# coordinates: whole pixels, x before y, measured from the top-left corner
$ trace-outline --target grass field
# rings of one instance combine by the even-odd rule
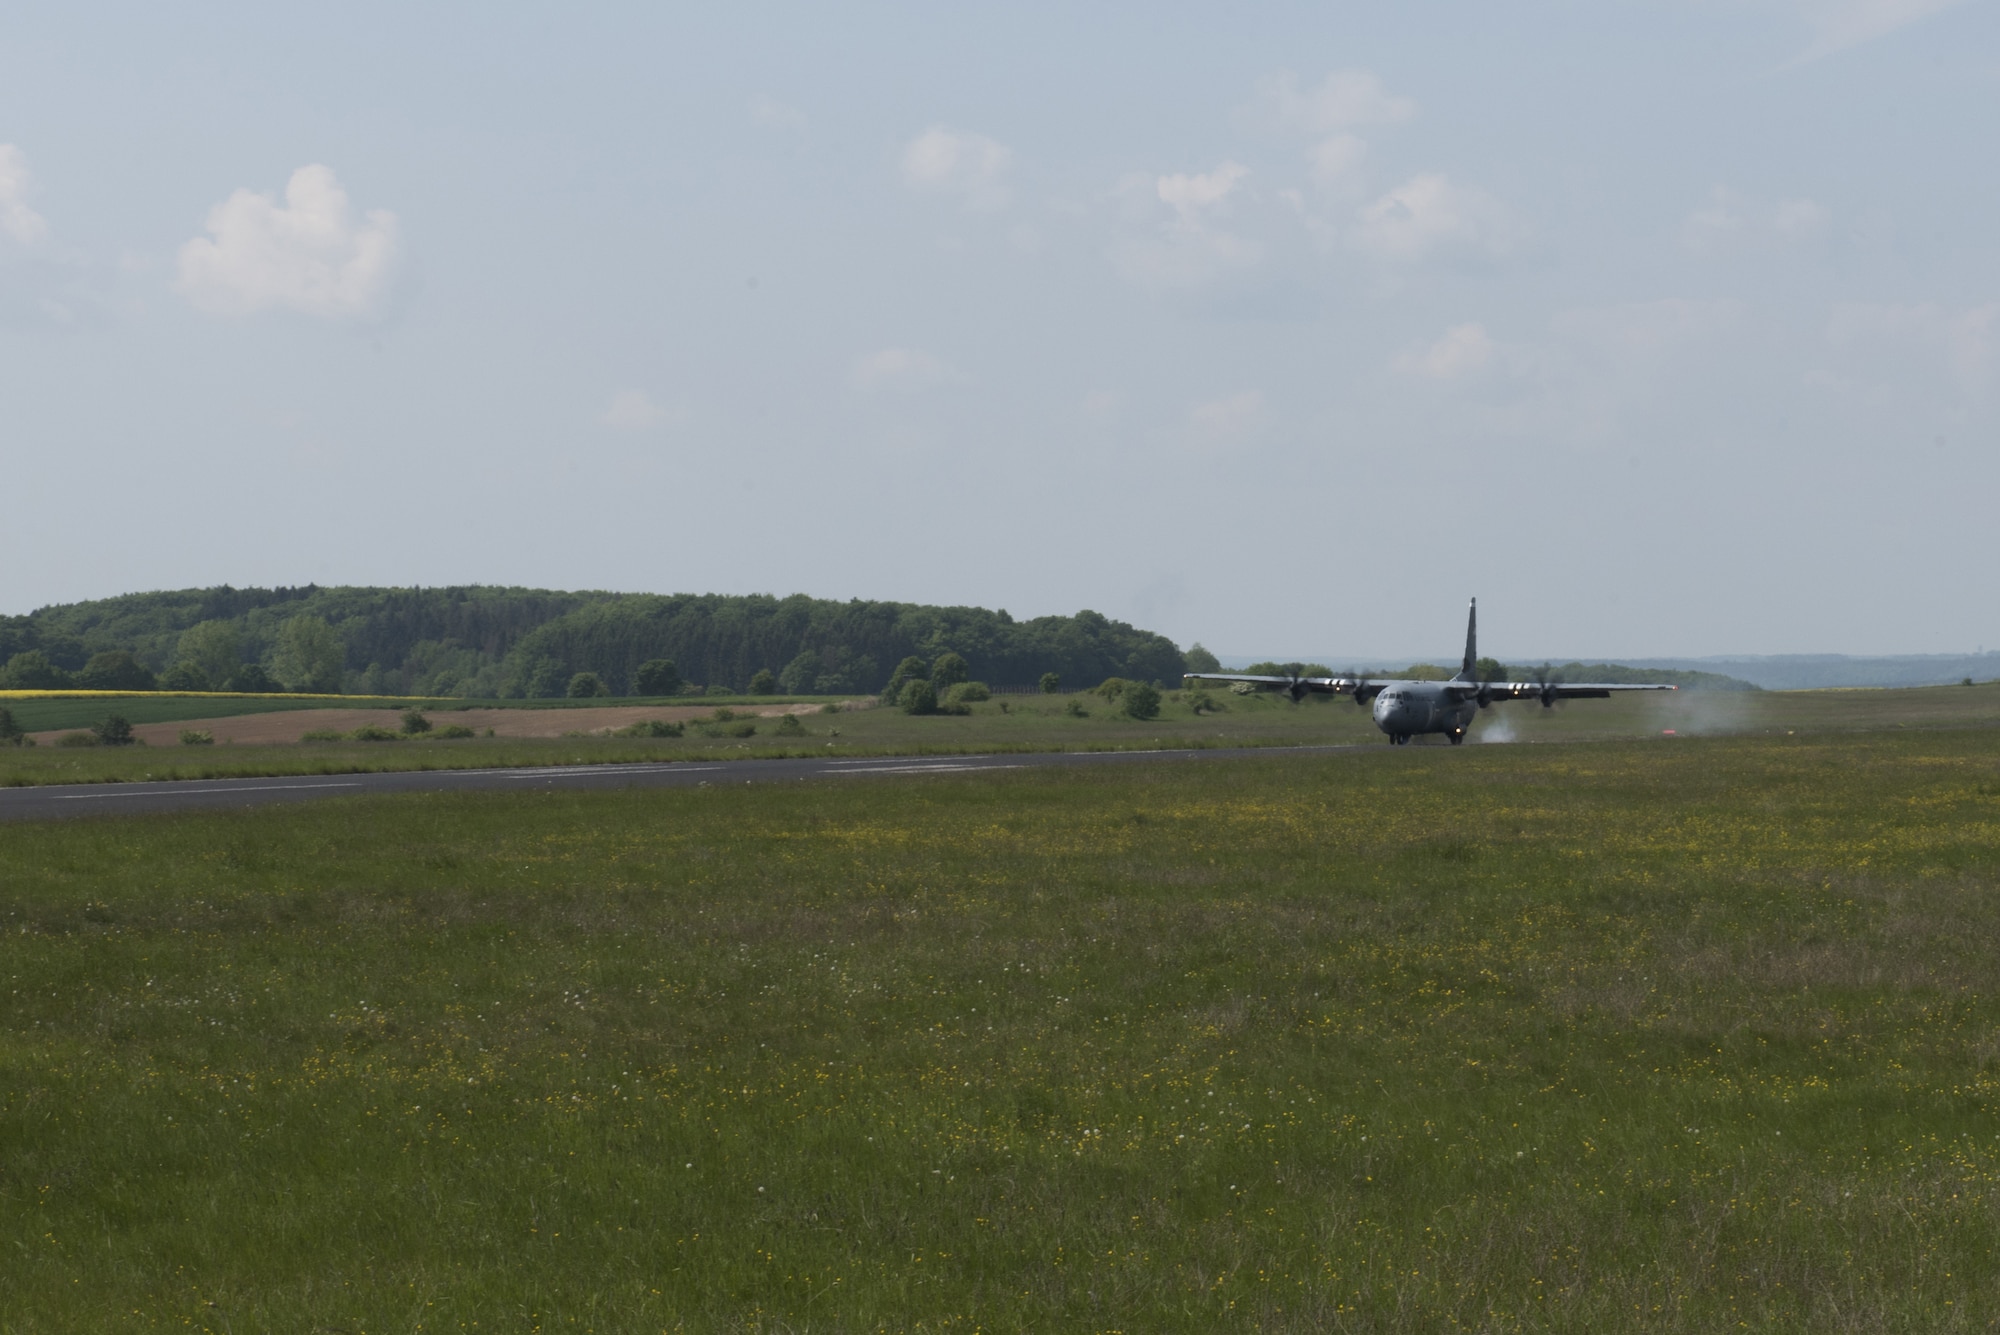
[[[257,747],[0,748],[0,786],[34,784],[592,763],[814,755],[929,754],[1361,743],[1386,744],[1365,710],[1335,699],[1295,706],[1277,697],[1220,695],[1222,712],[1196,715],[1187,699],[1173,692],[1156,720],[1136,721],[1094,695],[1069,697],[1015,696],[979,705],[967,716],[910,717],[890,708],[807,717],[805,736],[781,737],[767,719],[749,739],[693,725],[682,738],[469,739],[412,743],[323,743]],[[1471,740],[1536,742],[1656,738],[1669,728],[1679,735],[1815,735],[1852,730],[2000,727],[2000,683],[1973,687],[1768,693],[1691,691],[1576,702],[1548,711],[1531,704],[1494,705],[1475,722]],[[440,726],[451,722],[453,713],[440,708],[430,715]],[[1072,698],[1089,713],[1083,718],[1067,714]],[[1418,739],[1419,744],[1445,745],[1442,736]],[[587,700],[574,706],[627,703]]]
[[[0,705],[7,708],[24,731],[35,732],[59,729],[83,729],[114,712],[134,724],[183,721],[226,715],[278,713],[330,707],[353,706],[400,710],[413,707],[448,716],[453,712],[485,707],[548,710],[590,708],[608,704],[656,703],[675,706],[732,703],[729,699],[668,697],[610,701],[601,698],[480,701],[454,698],[353,696],[180,694],[157,692],[70,694],[56,692],[0,693]]]
[[[435,797],[8,827],[0,841],[5,1060],[0,1063],[0,1214],[5,1330],[744,1330],[748,1331],[1975,1330],[2000,1319],[2000,731],[1865,732],[1394,750],[1124,768],[713,790]]]

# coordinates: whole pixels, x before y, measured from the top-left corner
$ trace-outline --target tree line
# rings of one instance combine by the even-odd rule
[[[876,693],[908,659],[958,655],[992,685],[1029,686],[1051,673],[1075,683],[1111,678],[1174,683],[1190,663],[1168,638],[1091,612],[1017,620],[1004,610],[805,597],[569,592],[483,586],[396,589],[310,586],[270,589],[219,588],[146,593],[50,607],[0,621],[0,685],[16,689],[233,690],[510,698],[590,693],[664,695],[700,690],[746,691],[754,682],[790,694]]]

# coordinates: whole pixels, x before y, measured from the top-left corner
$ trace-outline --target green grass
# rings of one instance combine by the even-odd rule
[[[420,709],[443,713],[475,708],[506,708],[552,710],[602,707],[606,705],[658,704],[668,706],[728,704],[732,699],[660,697],[512,700],[475,700],[431,697],[265,696],[222,697],[151,692],[137,692],[116,697],[47,695],[24,698],[0,698],[0,704],[11,711],[19,727],[28,732],[85,728],[114,712],[135,724],[173,722],[229,716],[334,708]]]
[[[1443,1330],[1969,1330],[2000,1319],[2000,914],[2000,732],[1888,732],[1370,752],[1129,768],[616,794],[444,795],[182,816],[9,825],[1,842],[0,1236],[7,1330]]]
[[[0,747],[0,786],[509,766],[818,755],[930,754],[1386,743],[1366,712],[1343,700],[1319,700],[1296,706],[1273,696],[1238,697],[1224,693],[1224,711],[1196,716],[1185,696],[1169,694],[1160,719],[1135,721],[1092,694],[1083,696],[1090,717],[1076,718],[1063,713],[1070,697],[1014,696],[975,706],[968,716],[910,717],[890,708],[806,716],[806,737],[777,737],[774,720],[760,720],[756,737],[711,736],[695,725],[680,739],[568,737],[559,739],[470,739],[451,742],[82,749]],[[1547,711],[1528,703],[1493,706],[1474,723],[1474,743],[1506,736],[1528,743],[1657,738],[1669,727],[1679,734],[1819,735],[1854,730],[2000,727],[2000,684],[1995,686],[1779,693],[1685,692],[1578,702]],[[440,726],[450,722],[451,710],[440,706],[431,713]],[[1419,740],[1419,744],[1444,746],[1442,736]]]

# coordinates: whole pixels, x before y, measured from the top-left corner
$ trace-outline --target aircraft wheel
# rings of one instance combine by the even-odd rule
[[[1464,730],[1455,730],[1448,733],[1452,746],[1460,745],[1464,742],[1465,734]]]

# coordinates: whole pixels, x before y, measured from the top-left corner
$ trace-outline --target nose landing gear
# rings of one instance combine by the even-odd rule
[[[1466,730],[1462,728],[1449,730],[1448,734],[1451,744],[1455,746],[1463,744],[1466,734]]]

